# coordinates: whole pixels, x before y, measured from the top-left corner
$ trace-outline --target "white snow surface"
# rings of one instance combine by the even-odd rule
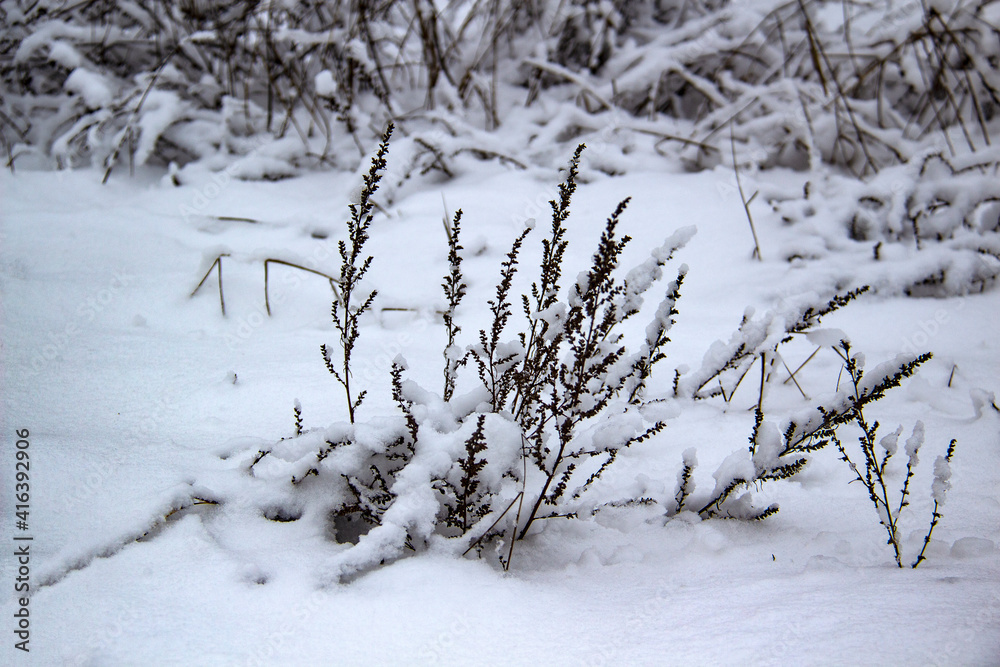
[[[944,298],[906,298],[894,290],[867,295],[823,320],[825,331],[782,347],[782,358],[792,370],[821,348],[791,383],[780,369],[764,399],[765,423],[756,462],[746,450],[758,396],[755,369],[726,400],[672,400],[673,370],[698,367],[715,340],[730,340],[746,308],[779,312],[810,291],[826,294],[846,276],[875,274],[854,255],[826,248],[821,262],[787,261],[778,250],[794,243],[797,229],[755,210],[764,262],[757,262],[740,199],[718,187],[731,173],[667,174],[642,163],[625,177],[591,177],[575,194],[563,282],[588,265],[606,217],[624,196],[634,197],[619,230],[632,236],[621,266],[639,266],[667,237],[688,243],[673,259],[688,266],[666,360],[655,368],[645,394],[669,425],[659,434],[622,452],[598,484],[608,498],[654,497],[661,505],[617,508],[578,520],[547,520],[516,547],[509,573],[489,559],[457,556],[442,537],[424,550],[335,584],[329,568],[372,556],[332,541],[324,514],[280,485],[255,498],[229,474],[247,457],[294,434],[293,406],[300,405],[308,435],[289,441],[270,465],[287,466],[327,438],[348,433],[343,393],[323,365],[318,346],[338,344],[329,316],[331,289],[324,277],[275,264],[269,268],[271,317],[264,308],[263,259],[286,257],[333,275],[355,174],[315,173],[273,183],[204,178],[175,187],[157,170],[116,173],[104,187],[98,171],[0,174],[0,331],[2,343],[2,597],[0,663],[47,665],[787,665],[791,664],[996,665],[1000,654],[1000,419],[993,400],[1000,375],[999,291]],[[368,251],[375,257],[367,283],[380,291],[374,314],[363,321],[353,378],[370,392],[359,413],[371,440],[385,418],[400,419],[389,392],[389,369],[400,354],[419,386],[439,392],[446,334],[439,316],[447,257],[441,202],[464,210],[463,233],[489,240],[462,264],[470,291],[458,310],[461,346],[490,324],[485,302],[493,296],[500,263],[534,202],[556,196],[557,169],[516,171],[485,163],[482,173],[398,191],[372,225]],[[916,468],[900,532],[907,563],[920,551],[936,498],[948,500],[920,568],[897,569],[867,494],[832,448],[814,452],[805,471],[792,481],[770,482],[754,493],[757,507],[780,503],[781,512],[761,522],[703,520],[687,510],[665,520],[683,461],[693,466],[698,492],[774,460],[782,439],[777,424],[833,395],[842,364],[829,345],[844,334],[870,360],[869,377],[881,362],[932,350],[936,357],[869,410],[883,423],[880,438],[900,423],[927,460]],[[14,439],[17,428],[31,430],[31,655],[13,649]],[[415,493],[412,504],[392,508],[419,532],[430,532],[434,502]],[[514,294],[535,278],[542,223],[526,241]],[[803,175],[778,171],[755,174],[761,184],[801,191]],[[221,316],[216,273],[189,297],[221,248],[226,317]],[[641,342],[663,283],[625,333]],[[419,488],[440,462],[428,457],[399,481]],[[268,521],[259,509],[270,504],[303,510],[296,521]],[[484,397],[462,374],[455,400],[470,409]],[[376,552],[398,537],[394,523],[357,547]],[[231,499],[170,514],[180,496]],[[927,465],[958,439],[951,464]],[[899,488],[906,462],[894,460],[889,484]]]

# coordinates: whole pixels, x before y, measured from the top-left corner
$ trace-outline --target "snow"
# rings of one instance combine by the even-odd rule
[[[925,436],[925,428],[922,421],[917,420],[914,426],[912,435],[907,440],[905,444],[905,451],[912,466],[916,466],[919,462],[918,453],[921,446],[923,445]]]
[[[970,389],[970,395],[975,413],[973,418],[978,419],[983,415],[983,411],[986,406],[996,407],[996,400],[993,392],[988,392],[982,389]]]
[[[315,75],[315,87],[318,95],[329,97],[334,97],[338,91],[338,87],[332,73],[328,70],[324,70]]]
[[[86,106],[90,109],[99,109],[109,104],[112,100],[114,95],[110,85],[105,76],[93,72],[83,67],[76,67],[65,80],[64,86],[66,90],[80,96]]]
[[[734,452],[726,457],[713,475],[716,481],[716,485],[711,495],[715,496],[730,485],[734,480],[749,480],[753,479],[755,472],[754,462],[748,452],[744,450]]]
[[[898,439],[902,432],[903,428],[901,424],[896,430],[884,436],[879,440],[879,444],[890,457],[895,455],[898,449]]]
[[[58,40],[50,43],[48,56],[50,60],[57,63],[68,70],[74,70],[83,64],[83,58],[78,51],[68,42]]]
[[[781,434],[776,424],[764,421],[761,425],[757,435],[753,456],[753,462],[757,470],[765,470],[770,469],[779,464],[779,457],[782,452],[784,444]]]
[[[85,42],[93,38],[93,31],[91,27],[71,24],[61,21],[53,20],[41,22],[31,34],[24,38],[18,46],[14,56],[14,63],[22,63],[30,59],[34,52],[45,47],[50,49],[49,54],[52,58],[51,49],[64,39]],[[111,41],[130,37],[116,25],[106,26],[104,37]],[[56,46],[57,52],[55,58],[60,58],[67,53]]]
[[[625,312],[637,311],[641,308],[643,300],[641,295],[651,287],[653,283],[662,277],[662,266],[672,258],[674,254],[688,244],[697,232],[696,226],[687,226],[676,231],[660,246],[654,247],[647,259],[629,271],[625,277],[626,293],[622,307]],[[682,274],[686,272],[683,264],[680,269]]]
[[[145,164],[154,151],[158,140],[164,132],[185,115],[184,105],[175,92],[171,91],[154,90],[149,92],[140,110],[140,114],[138,119],[139,137],[135,151],[135,159],[138,164]]]
[[[555,197],[556,171],[514,171],[486,162],[480,172],[398,189],[371,226],[372,279],[381,294],[375,308],[404,306],[363,319],[355,379],[369,390],[357,426],[346,425],[343,393],[324,367],[318,345],[336,343],[326,279],[271,277],[272,317],[264,312],[262,257],[292,257],[334,274],[353,172],[301,173],[280,182],[248,182],[192,169],[179,187],[152,167],[116,171],[106,187],[94,171],[0,174],[0,272],[4,434],[30,428],[32,465],[32,660],[38,664],[320,665],[325,664],[992,664],[1000,653],[1000,414],[994,409],[1000,358],[995,326],[998,290],[914,299],[893,288],[866,296],[824,319],[824,328],[780,348],[792,370],[823,347],[796,376],[810,403],[775,365],[755,454],[747,448],[758,398],[756,370],[723,397],[693,400],[684,391],[701,366],[726,359],[735,345],[780,339],[788,315],[848,277],[863,278],[875,262],[829,245],[816,262],[788,263],[773,249],[813,233],[773,215],[755,215],[766,261],[755,261],[742,205],[717,189],[721,172],[673,173],[640,168],[615,178],[592,173],[575,194],[564,277],[587,265],[608,213],[625,195],[634,197],[619,229],[634,237],[621,266],[642,265],[668,245],[686,241],[665,271],[687,268],[666,358],[649,379],[644,417],[665,419],[664,431],[623,451],[590,493],[610,501],[650,494],[658,505],[606,508],[592,518],[546,520],[515,547],[509,573],[432,530],[439,504],[426,482],[443,471],[472,427],[455,425],[488,399],[465,368],[451,406],[439,399],[445,332],[437,311],[447,268],[441,197],[464,211],[463,228],[490,241],[462,262],[470,290],[457,315],[464,347],[486,326],[500,262],[538,196]],[[867,495],[832,448],[814,452],[800,477],[735,491],[733,503],[782,509],[762,522],[703,520],[693,511],[708,491],[776,462],[784,419],[835,396],[842,362],[827,346],[846,337],[870,362],[869,379],[929,348],[936,356],[869,410],[872,418],[912,432],[903,448],[931,460],[959,440],[951,464],[917,465],[900,531],[905,557],[919,552],[934,500],[948,500],[920,568],[897,570]],[[290,477],[305,475],[324,443],[355,439],[319,462],[329,471],[362,464],[407,430],[388,388],[391,360],[405,361],[405,395],[420,413],[427,444],[396,482],[402,501],[387,510],[384,523],[354,543],[334,541],[326,511],[347,491],[332,475],[291,487]],[[501,459],[518,460],[521,442],[508,418],[493,414],[485,427],[490,449]],[[644,428],[633,412],[585,433],[595,444],[612,446]],[[690,510],[668,517],[684,464],[694,467]],[[214,273],[193,298],[192,289],[222,251],[227,317],[220,312]],[[9,633],[15,599],[6,590],[0,663],[18,664]],[[505,505],[521,490],[497,465],[484,475]],[[513,294],[529,284],[540,253],[529,235]],[[657,302],[627,322],[626,340],[643,341]],[[3,509],[10,518],[10,437],[3,444]],[[884,258],[887,276],[917,255]],[[294,439],[293,407],[301,407],[305,433]],[[415,554],[404,546],[407,533],[428,540]],[[13,560],[5,547],[3,586],[12,581]],[[687,368],[679,394],[673,395],[673,370]],[[768,178],[791,183],[802,175],[776,170]],[[268,449],[251,476],[244,472],[258,451]],[[12,522],[5,519],[1,538],[11,545]],[[264,160],[240,173],[267,172]]]
[[[806,338],[815,345],[825,347],[838,347],[842,341],[850,342],[850,338],[845,332],[840,329],[830,328],[822,328],[820,329],[814,329],[806,333]]]
[[[951,489],[950,479],[952,474],[948,460],[943,456],[938,456],[934,465],[934,480],[932,484],[932,497],[937,504],[944,505],[946,493]]]

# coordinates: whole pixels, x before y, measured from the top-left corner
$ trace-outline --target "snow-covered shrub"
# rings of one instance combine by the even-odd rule
[[[798,300],[789,300],[784,307],[758,316],[748,309],[739,327],[728,342],[718,341],[709,349],[700,368],[692,372],[675,375],[674,396],[691,400],[703,400],[721,396],[728,404],[754,365],[760,368],[760,384],[748,450],[734,452],[725,459],[713,475],[716,483],[710,494],[697,494],[693,481],[693,472],[698,463],[696,450],[691,449],[684,452],[675,495],[675,504],[667,509],[670,517],[683,510],[695,511],[703,518],[763,519],[778,511],[778,506],[754,507],[750,491],[763,483],[790,478],[805,468],[810,454],[836,442],[835,428],[856,419],[865,405],[880,400],[886,391],[914,373],[931,355],[902,355],[880,366],[862,383],[858,356],[854,356],[849,369],[858,380],[852,390],[838,390],[813,407],[787,417],[781,423],[765,420],[763,405],[768,388],[776,376],[772,369],[775,363],[782,360],[780,347],[800,335],[821,348],[832,348],[847,362],[853,357],[844,354],[847,337],[841,330],[817,328],[823,317],[845,306],[869,289],[862,287],[822,302],[814,295],[807,295]]]
[[[736,452],[727,457],[714,475],[716,483],[709,500],[697,499],[692,478],[698,460],[693,449],[684,452],[672,514],[695,507],[702,517],[764,518],[777,511],[777,505],[761,510],[752,507],[749,491],[732,501],[734,491],[753,488],[767,481],[790,478],[804,468],[811,453],[833,444],[866,490],[885,529],[898,567],[902,567],[902,540],[900,532],[900,514],[909,503],[910,485],[924,438],[924,426],[919,420],[905,446],[908,459],[897,502],[889,499],[890,460],[897,451],[897,441],[903,427],[877,440],[878,421],[869,421],[864,410],[883,398],[885,393],[915,373],[932,354],[902,354],[864,373],[864,355],[853,352],[845,334],[838,330],[816,330],[805,333],[814,344],[834,350],[841,358],[850,384],[823,398],[814,408],[797,412],[780,425],[764,420],[762,406],[766,384],[768,355],[776,355],[779,343],[765,347],[746,319],[727,350],[720,348],[706,355],[705,367],[686,382],[674,384],[695,398],[726,394],[720,378],[722,371],[736,371],[737,386],[756,359],[761,365],[760,397],[755,408],[755,419],[748,452]],[[933,511],[922,549],[911,566],[915,568],[922,561],[950,485],[950,464],[957,441],[952,440],[945,455],[936,460],[932,487]],[[852,459],[838,432],[846,427],[860,432],[858,443],[864,463],[863,473]],[[820,315],[801,317],[794,327],[773,327],[770,316],[763,319],[778,336],[805,332],[804,327],[818,321]],[[845,304],[857,295],[851,292],[849,298],[840,297],[813,312],[825,314]],[[720,388],[705,394],[700,379],[708,376],[719,380]],[[730,353],[727,362],[718,363]]]
[[[871,264],[871,282],[879,291],[900,292],[910,296],[947,296],[981,292],[995,284],[1000,270],[1000,163],[993,149],[952,159],[937,151],[916,157],[906,163],[888,168],[866,183],[834,177],[796,197],[777,196],[770,199],[774,214],[783,224],[796,227],[800,236],[816,236],[825,248],[849,252],[854,249]],[[806,260],[821,259],[827,250],[807,252],[788,247],[786,255]],[[796,243],[804,247],[801,237]]]
[[[842,332],[816,329],[823,316],[849,303],[863,289],[817,304],[815,297],[755,320],[749,312],[732,343],[713,346],[699,372],[676,378],[674,397],[648,400],[645,385],[664,354],[687,266],[680,265],[639,340],[626,340],[624,322],[641,313],[646,293],[663,278],[663,268],[696,232],[692,226],[677,231],[651,250],[647,258],[622,276],[620,257],[630,238],[617,232],[629,199],[622,201],[607,220],[588,269],[567,280],[564,276],[567,228],[583,146],[578,147],[552,206],[551,227],[542,241],[538,275],[526,292],[513,296],[521,251],[534,228],[529,226],[516,236],[503,262],[493,297],[487,301],[490,323],[463,348],[456,316],[466,290],[462,273],[461,210],[448,226],[449,268],[442,285],[448,306],[445,312],[444,388],[439,394],[407,375],[406,359],[397,355],[391,367],[391,394],[400,414],[359,418],[356,411],[364,394],[349,386],[351,354],[359,336],[359,318],[376,296],[356,291],[372,259],[363,253],[372,211],[371,202],[386,165],[387,133],[367,175],[359,204],[352,205],[347,240],[341,244],[341,299],[332,310],[343,353],[342,364],[333,363],[334,351],[323,347],[324,362],[347,392],[348,420],[320,429],[305,428],[298,403],[295,408],[295,436],[252,451],[227,452],[231,475],[197,486],[198,497],[281,520],[306,520],[338,544],[324,575],[340,579],[429,547],[456,554],[491,553],[504,568],[509,568],[518,542],[538,532],[550,520],[590,517],[609,508],[663,502],[667,518],[686,510],[705,518],[760,520],[778,511],[777,505],[755,508],[751,491],[763,483],[791,478],[808,464],[808,455],[830,443],[834,429],[850,419],[857,404],[846,391],[781,424],[765,420],[763,404],[769,364],[787,338],[803,334],[821,346],[846,339]],[[761,365],[761,391],[749,444],[721,460],[712,490],[695,489],[696,449],[685,449],[674,498],[621,497],[601,480],[625,449],[647,441],[665,443],[663,400],[681,403],[734,392],[709,388],[710,381],[739,383],[756,359]],[[889,362],[871,375],[881,383],[859,393],[863,404],[876,400],[927,357]]]
[[[722,147],[730,128],[743,148],[740,160],[766,167],[779,165],[814,169],[824,162],[840,165],[863,176],[914,156],[914,148],[933,134],[974,151],[987,146],[1000,98],[1000,80],[996,73],[998,27],[994,5],[988,0],[965,3],[779,1],[754,3],[684,2],[622,7],[612,2],[574,2],[555,24],[558,38],[549,42],[546,64],[535,55],[529,63],[542,86],[568,85],[580,105],[590,111],[613,107],[636,117],[671,118],[672,129],[658,128],[664,141],[678,141],[685,159],[694,167],[713,166],[727,153]]]
[[[731,130],[740,148],[739,163],[814,169],[829,162],[866,176],[913,157],[932,135],[972,153],[988,145],[999,99],[996,8],[991,0],[933,3],[893,0],[873,4],[827,0],[752,3],[711,0],[647,3],[583,0],[429,2],[193,2],[66,3],[44,0],[29,4],[0,2],[5,32],[0,38],[0,140],[11,164],[32,154],[64,165],[203,161],[215,170],[242,159],[242,177],[276,179],[316,165],[355,168],[369,139],[390,119],[406,129],[414,159],[400,163],[400,177],[430,169],[454,176],[461,154],[522,164],[550,161],[554,142],[590,140],[631,153],[641,146],[649,155],[669,151],[695,169],[719,165]],[[609,155],[603,168],[615,173],[619,156]],[[503,124],[507,134],[503,143],[489,134]]]
[[[847,394],[846,409],[832,410],[822,409],[823,425],[813,436],[833,442],[844,461],[864,486],[888,535],[888,544],[892,547],[897,567],[903,567],[900,515],[909,504],[910,482],[919,461],[918,454],[924,440],[924,424],[918,420],[904,448],[907,458],[906,469],[899,493],[898,503],[891,499],[887,483],[890,477],[889,463],[898,450],[898,438],[902,434],[903,426],[877,440],[878,421],[870,422],[864,412],[866,405],[878,400],[887,389],[898,385],[901,379],[913,373],[917,366],[930,358],[930,354],[921,355],[902,365],[890,376],[878,372],[874,381],[864,374],[864,356],[852,353],[848,341],[841,341],[839,347],[851,384]],[[945,495],[950,486],[950,463],[955,451],[956,440],[952,439],[945,454],[936,460],[931,494],[934,502],[931,521],[921,551],[910,567],[916,568],[925,558],[924,554],[934,529],[941,516],[939,509],[945,502]],[[864,463],[863,474],[836,433],[839,428],[852,422],[861,433],[858,439]]]
[[[582,144],[572,158],[567,179],[560,187],[560,200],[551,202],[553,214],[550,235],[544,240],[539,282],[533,283],[529,295],[520,296],[526,324],[513,340],[505,337],[512,310],[509,293],[516,270],[520,245],[531,229],[527,229],[516,239],[503,264],[495,298],[489,302],[494,319],[490,331],[480,330],[479,343],[468,350],[489,397],[490,412],[510,414],[519,426],[524,438],[525,457],[536,469],[532,475],[542,481],[540,492],[526,485],[521,498],[529,503],[526,518],[514,518],[518,538],[523,538],[536,520],[580,513],[582,497],[624,448],[647,439],[666,426],[659,421],[647,427],[640,407],[644,385],[654,365],[665,357],[660,350],[673,323],[674,308],[686,269],[683,265],[668,290],[635,353],[628,354],[619,326],[641,310],[644,294],[662,275],[662,266],[693,236],[694,228],[681,229],[652,251],[650,258],[630,271],[621,282],[615,276],[620,254],[631,238],[616,236],[618,222],[629,201],[624,199],[609,218],[588,271],[579,273],[564,299],[560,297],[565,236]]]
[[[39,164],[50,159],[62,167],[92,164],[108,169],[120,162],[182,165],[200,159],[215,171],[237,161],[236,175],[246,178],[282,178],[312,166],[354,167],[364,152],[362,146],[389,120],[443,120],[433,111],[440,105],[447,109],[443,125],[450,135],[480,119],[487,130],[501,123],[497,88],[504,62],[519,57],[505,49],[507,40],[535,28],[535,5],[518,0],[489,3],[468,2],[439,7],[427,0],[400,2],[253,2],[170,2],[151,0],[123,3],[70,3],[42,0],[32,3],[0,2],[0,17],[5,29],[0,37],[0,136],[11,169],[18,160]],[[439,156],[477,149],[481,158],[495,155],[490,143],[442,148],[424,138],[422,146]],[[432,134],[425,122],[414,130],[425,136]]]
[[[576,69],[586,69],[593,73],[598,72],[618,45],[620,34],[627,31],[630,16],[628,10],[633,9],[628,2],[621,0],[610,2],[606,0],[572,0],[555,31],[558,36],[553,55],[557,63]]]
[[[427,11],[427,3],[251,2],[196,2],[64,3],[45,0],[27,5],[3,2],[5,37],[0,43],[0,79],[4,92],[3,138],[7,145],[49,154],[64,166],[92,163],[109,168],[123,156],[134,162],[185,163],[196,159],[247,155],[259,150],[258,162],[273,158],[295,167],[336,163],[338,153],[349,155],[372,116],[396,114],[391,94],[409,88],[414,72],[411,63],[426,58],[425,71],[434,73],[440,53],[423,48],[427,33],[409,31],[410,11]],[[245,171],[249,177],[282,177],[289,173],[278,168]],[[249,140],[255,135],[269,135],[269,139]]]
[[[361,394],[348,394],[349,422],[317,430],[302,429],[300,412],[295,412],[297,436],[244,457],[242,467],[259,498],[270,498],[272,506],[288,506],[287,515],[329,515],[337,541],[349,545],[334,566],[334,576],[345,576],[440,541],[458,553],[494,549],[504,567],[509,566],[515,544],[544,519],[590,515],[612,500],[593,493],[594,486],[623,449],[651,438],[665,427],[664,421],[647,419],[643,398],[646,381],[663,354],[686,266],[671,281],[643,337],[628,349],[620,325],[640,312],[646,292],[662,278],[663,267],[696,231],[688,227],[671,235],[635,268],[619,276],[619,258],[630,238],[616,232],[628,200],[622,201],[608,219],[590,267],[563,288],[563,257],[567,246],[566,229],[583,145],[575,152],[557,200],[552,200],[552,224],[543,246],[538,278],[520,300],[523,320],[515,329],[512,292],[521,247],[533,229],[527,228],[515,239],[502,267],[495,297],[488,302],[493,321],[464,352],[459,347],[455,312],[466,290],[461,273],[461,212],[457,213],[449,229],[449,272],[443,284],[449,307],[445,317],[450,340],[444,354],[445,383],[441,395],[406,377],[406,360],[399,356],[392,364],[392,395],[403,416],[360,420],[355,413]],[[347,390],[349,353],[357,339],[357,319],[375,295],[350,300],[346,286],[359,279],[371,261],[362,251],[371,209],[365,207],[378,186],[389,136],[385,137],[366,180],[361,204],[352,206],[348,240],[340,247],[344,268],[339,282],[344,303],[334,307],[334,316],[356,318],[337,322],[345,355],[343,367],[333,367],[331,350],[323,349],[327,365]],[[475,370],[462,377],[460,365]],[[462,386],[462,378],[473,381],[471,388]]]
[[[756,361],[763,359],[775,359],[781,346],[799,334],[817,341],[823,341],[840,334],[839,330],[816,330],[823,317],[845,306],[868,290],[867,285],[840,295],[835,295],[823,304],[814,294],[786,300],[783,307],[767,312],[758,317],[752,308],[747,309],[737,330],[728,342],[716,341],[706,353],[701,367],[695,371],[674,377],[674,396],[700,400],[718,395],[728,401]]]

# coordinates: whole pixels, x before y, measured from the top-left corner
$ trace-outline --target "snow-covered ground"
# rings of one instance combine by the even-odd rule
[[[871,409],[887,433],[901,424],[906,439],[919,418],[928,432],[901,532],[907,564],[919,552],[931,513],[933,461],[957,438],[951,489],[924,564],[898,570],[867,494],[832,448],[820,451],[795,481],[771,482],[758,491],[762,503],[780,502],[781,512],[759,523],[678,517],[666,523],[660,506],[604,512],[592,519],[551,522],[517,546],[509,573],[489,560],[462,559],[435,547],[339,584],[323,579],[324,564],[335,544],[298,522],[272,522],[204,505],[177,514],[137,542],[189,483],[209,487],[227,465],[219,454],[263,446],[293,434],[292,405],[299,399],[307,429],[346,419],[343,394],[324,366],[318,346],[337,342],[329,317],[331,292],[324,278],[270,265],[271,317],[264,306],[264,259],[285,259],[337,272],[336,246],[358,177],[321,172],[276,183],[189,178],[177,188],[158,171],[119,172],[103,187],[100,172],[0,173],[0,245],[2,421],[3,664],[67,665],[756,664],[1000,665],[1000,413],[976,398],[1000,390],[999,292],[944,298],[906,298],[890,288],[865,296],[823,321],[846,332],[872,365],[905,351],[934,351],[935,358]],[[669,395],[675,367],[697,368],[713,340],[728,340],[749,304],[761,312],[810,288],[824,294],[884,278],[870,254],[835,248],[808,261],[785,261],[782,248],[815,246],[801,227],[784,225],[761,200],[753,208],[764,262],[752,260],[753,240],[729,169],[690,174],[639,168],[617,178],[585,171],[573,205],[566,275],[585,268],[607,217],[621,198],[633,196],[621,229],[634,237],[623,264],[630,267],[678,227],[696,225],[699,232],[675,259],[690,266],[670,346],[649,387],[649,397]],[[559,177],[556,168],[509,171],[492,164],[443,185],[410,182],[397,190],[373,224],[371,285],[380,290],[374,314],[364,321],[355,369],[370,391],[360,416],[398,414],[389,392],[389,366],[398,353],[407,358],[410,375],[429,387],[439,386],[445,332],[439,316],[448,252],[441,217],[462,207],[468,295],[459,310],[466,345],[489,320],[485,309],[511,241],[529,217],[545,227]],[[720,399],[681,403],[661,434],[624,452],[602,482],[622,495],[672,496],[683,450],[696,446],[702,487],[725,456],[746,446],[758,393],[749,377],[728,403]],[[19,428],[30,430],[31,654],[15,650],[14,438]],[[796,376],[809,399],[834,390],[842,364],[825,349]],[[776,419],[810,405],[791,384],[776,382],[763,409]],[[803,175],[778,171],[748,176],[744,187],[802,192]],[[222,252],[226,316],[221,315],[214,271],[193,298],[188,297],[215,258]],[[802,363],[814,348],[799,340],[784,350],[789,365]],[[521,259],[527,277],[537,262],[536,238]]]

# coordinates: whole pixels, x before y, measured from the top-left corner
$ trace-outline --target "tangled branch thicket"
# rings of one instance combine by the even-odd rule
[[[918,147],[934,141],[949,153],[988,147],[1000,100],[998,7],[995,0],[941,1],[774,0],[752,3],[705,0],[625,2],[621,0],[469,0],[435,4],[429,0],[342,2],[303,0],[284,2],[192,0],[136,0],[126,3],[3,0],[0,4],[0,140],[9,165],[52,160],[63,166],[206,161],[215,169],[244,157],[234,174],[248,178],[279,178],[316,165],[355,166],[389,119],[409,140],[406,171],[456,173],[462,153],[519,164],[553,155],[551,144],[597,137],[612,150],[598,167],[613,173],[637,147],[678,156],[694,169],[712,166],[725,158],[725,131],[732,125],[742,162],[809,168],[831,162],[864,177],[913,156]],[[489,132],[504,125],[506,142],[501,143]],[[561,109],[537,102],[542,94]]]

